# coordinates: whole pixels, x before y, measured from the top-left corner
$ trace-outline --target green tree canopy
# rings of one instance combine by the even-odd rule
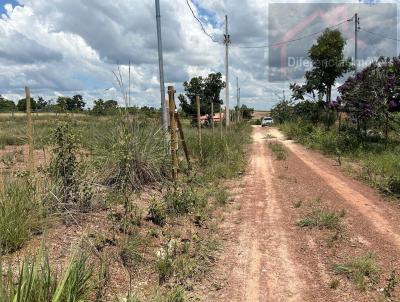
[[[82,111],[85,106],[85,102],[83,101],[83,97],[80,95],[75,95],[71,98],[72,97],[66,97],[62,96],[58,97],[57,101],[57,105],[58,105],[60,111]]]
[[[353,69],[350,58],[345,59],[344,54],[344,49],[346,42],[339,30],[334,30],[326,29],[322,35],[317,38],[317,43],[313,45],[309,51],[309,55],[313,66],[311,70],[306,72],[306,90],[310,91],[311,89],[316,90],[321,94],[326,95],[326,101],[327,103],[331,101],[331,89],[337,79]]]
[[[223,102],[220,98],[220,94],[221,90],[225,87],[225,83],[222,79],[222,75],[218,72],[209,74],[206,78],[200,77],[202,76],[192,78],[189,82],[185,81],[183,84],[185,92],[185,95],[180,94],[178,97],[182,110],[187,114],[193,116],[196,114],[196,95],[199,95],[200,99],[200,110],[201,114],[209,114],[211,111],[211,102],[215,103],[214,104],[214,111],[217,112],[220,110],[220,107]]]
[[[10,100],[6,99],[0,95],[0,112],[8,112],[15,111],[16,106],[14,102]]]
[[[26,98],[23,98],[18,101],[17,107],[18,111],[26,112]],[[31,110],[34,111],[36,110],[37,104],[35,100],[31,97]]]

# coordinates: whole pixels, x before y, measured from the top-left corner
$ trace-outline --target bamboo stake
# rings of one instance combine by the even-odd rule
[[[30,91],[28,87],[25,87],[26,99],[26,103],[27,123],[27,136],[29,152],[28,155],[28,160],[29,170],[32,176],[33,176],[34,172],[34,164],[33,143],[33,129],[31,111],[31,100]]]
[[[172,176],[173,180],[176,180],[177,176],[178,165],[177,154],[177,148],[176,127],[175,112],[175,108],[174,95],[175,91],[174,86],[168,86],[169,103],[170,123],[171,146],[171,150],[172,170]]]

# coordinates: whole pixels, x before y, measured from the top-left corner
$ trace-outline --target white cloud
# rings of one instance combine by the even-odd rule
[[[0,20],[0,93],[16,99],[22,95],[24,85],[30,85],[33,95],[43,95],[49,98],[55,98],[59,95],[83,94],[90,102],[96,98],[114,98],[122,102],[112,71],[116,69],[117,61],[121,64],[122,73],[127,80],[127,62],[131,61],[132,97],[135,104],[155,106],[159,106],[158,59],[154,1],[132,0],[123,1],[99,0],[19,0],[21,6],[5,5],[5,12]],[[217,39],[222,40],[224,16],[228,14],[232,44],[230,54],[231,74],[230,83],[230,93],[234,104],[236,96],[236,76],[239,76],[242,89],[242,103],[252,104],[258,108],[264,108],[277,100],[276,92],[288,87],[286,82],[268,83],[268,52],[263,49],[240,49],[236,46],[243,44],[267,44],[268,0],[193,0],[196,5],[191,5],[198,15],[197,7],[202,7],[203,19],[210,20],[204,27]],[[191,14],[184,0],[162,0],[161,5],[162,27],[166,84],[174,84],[178,92],[182,92],[181,83],[190,77],[218,71],[224,73],[224,46],[210,41]],[[274,20],[277,27],[281,26],[288,22],[286,15],[279,15]],[[371,22],[378,24],[380,18],[375,16]],[[387,41],[381,41],[380,47],[387,47]],[[280,70],[270,68],[274,73]]]

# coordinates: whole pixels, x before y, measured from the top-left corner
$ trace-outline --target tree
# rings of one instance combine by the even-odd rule
[[[103,99],[99,99],[94,101],[94,105],[91,112],[96,115],[105,115],[105,107],[104,103],[105,103]]]
[[[82,111],[85,106],[85,102],[83,101],[83,97],[80,95],[75,95],[71,98],[72,97],[64,97],[62,96],[58,97],[57,101],[57,105],[58,105],[61,112],[68,111]]]
[[[38,97],[37,106],[37,110],[42,111],[45,109],[46,109],[46,108],[48,104],[48,102],[47,102],[42,98],[44,97]]]
[[[25,112],[26,110],[26,98],[25,98],[18,100],[17,107],[18,111],[20,111]],[[36,110],[36,105],[37,105],[35,100],[31,97],[31,110],[34,111]]]
[[[94,105],[92,109],[92,114],[99,115],[103,115],[112,114],[116,112],[118,105],[118,103],[117,102],[113,100],[109,100],[105,101],[103,99],[99,99],[94,101]]]
[[[5,99],[5,98],[0,95],[0,112],[10,112],[15,111],[15,109],[16,107],[14,102],[10,100]]]
[[[309,55],[313,66],[311,70],[306,72],[306,90],[313,89],[326,96],[326,103],[329,104],[331,100],[331,89],[337,79],[353,69],[350,58],[344,59],[344,49],[346,42],[339,30],[334,30],[326,29],[322,35],[317,39],[317,43],[313,45],[309,51]]]
[[[250,119],[251,119],[254,112],[254,108],[250,108],[243,104],[240,108],[240,111],[242,115],[243,119],[249,120]],[[237,110],[237,107],[234,108]]]
[[[225,82],[222,81],[222,74],[218,72],[209,74],[206,79],[200,76],[192,78],[189,82],[185,81],[183,84],[185,92],[185,95],[180,94],[178,97],[182,110],[187,114],[192,116],[196,115],[197,111],[196,106],[196,95],[199,95],[200,99],[200,110],[201,114],[209,114],[211,111],[211,102],[215,103],[214,104],[214,108],[215,112],[219,111],[222,103],[224,102],[219,98],[221,90],[225,87]]]

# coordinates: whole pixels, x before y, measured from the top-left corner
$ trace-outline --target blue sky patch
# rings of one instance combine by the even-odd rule
[[[4,7],[6,4],[10,4],[14,7],[20,5],[18,2],[19,1],[13,0],[0,0],[0,15],[6,13],[6,11]]]
[[[196,7],[197,10],[199,14],[199,16],[198,16],[202,22],[209,24],[211,24],[213,28],[218,27],[219,24],[218,21],[216,13],[208,10],[204,8],[200,5],[198,1],[192,1],[192,2]]]

